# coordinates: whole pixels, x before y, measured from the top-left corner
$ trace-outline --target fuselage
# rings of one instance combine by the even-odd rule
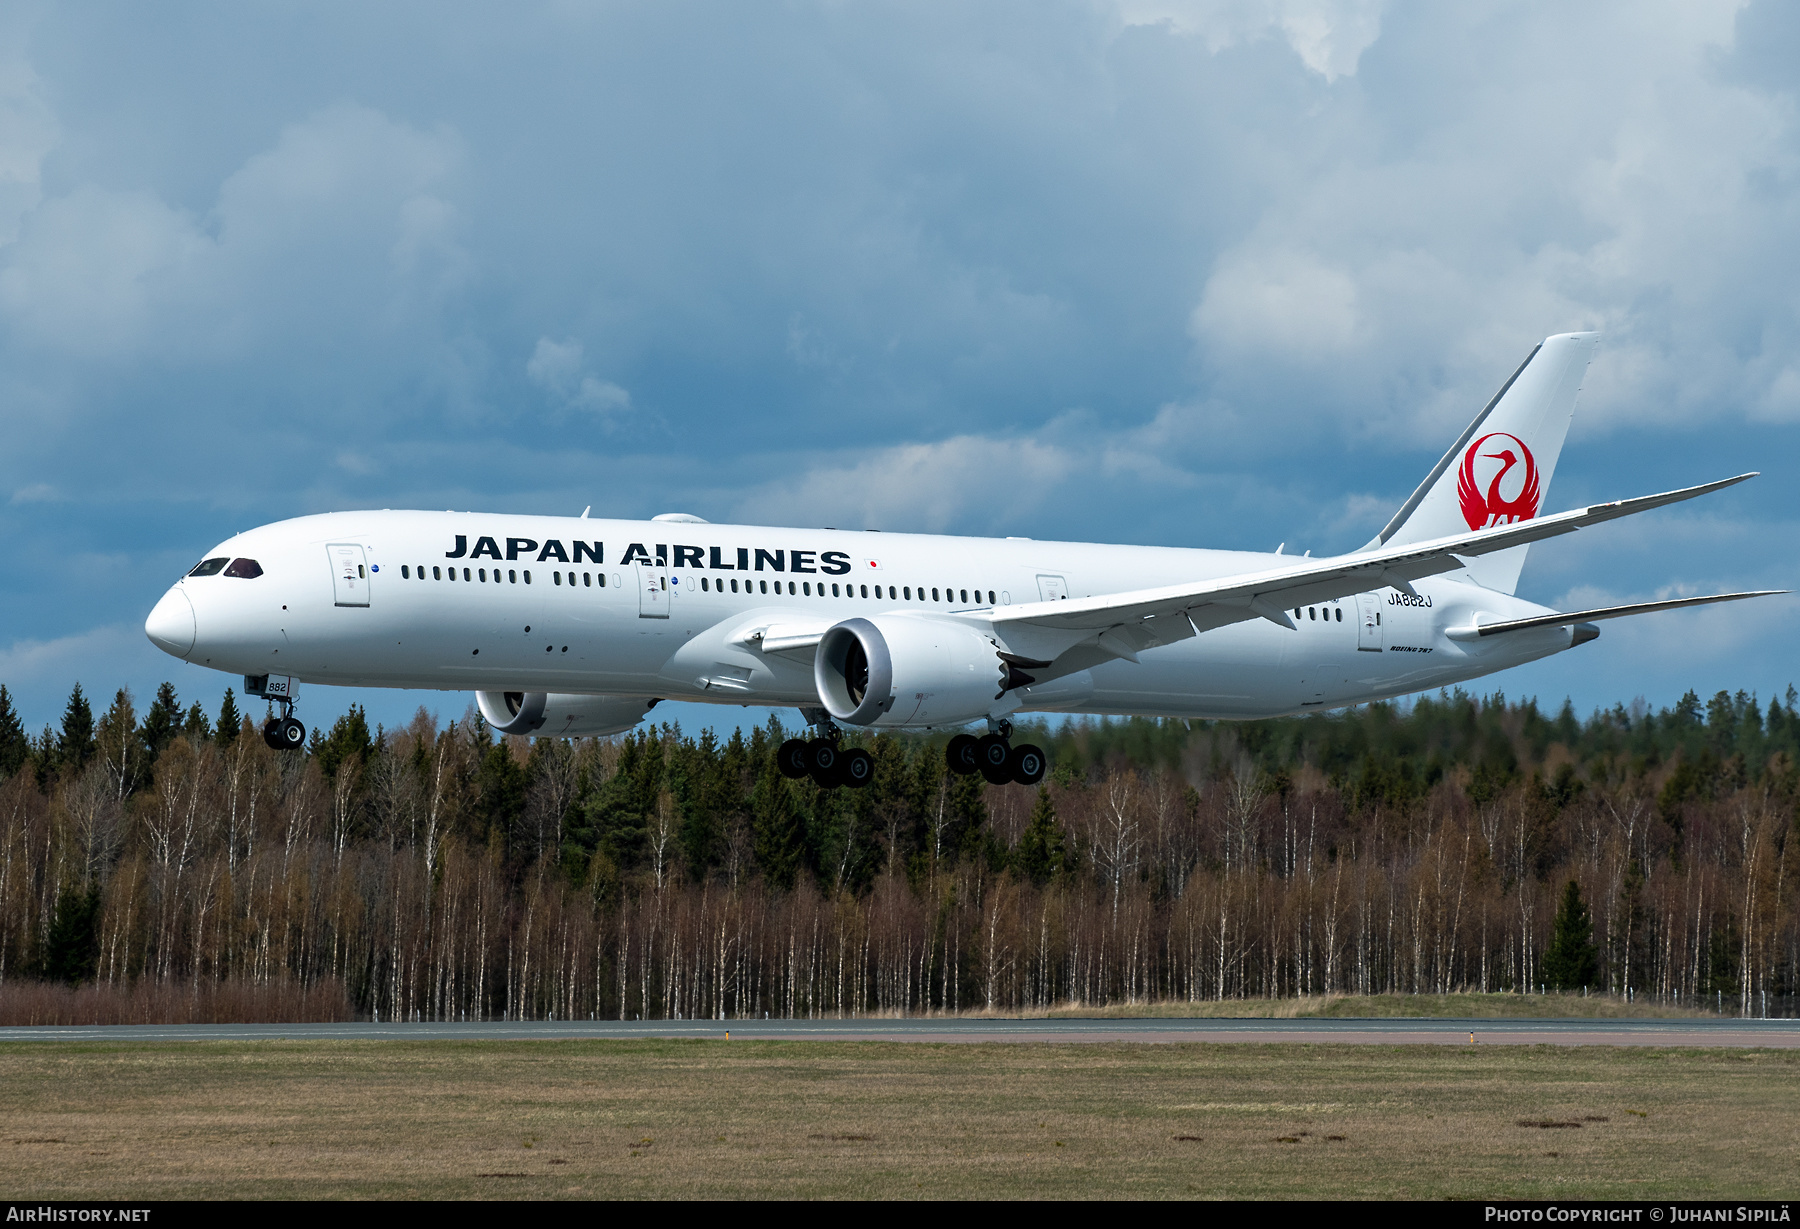
[[[1106,594],[1256,571],[1288,560],[1250,552],[714,524],[383,510],[307,516],[247,531],[207,552],[218,568],[179,580],[153,611],[146,629],[159,647],[196,664],[235,674],[292,676],[308,683],[463,691],[528,691],[758,705],[816,705],[819,697],[810,660],[744,643],[747,628],[811,625],[899,610],[967,618],[1015,604]],[[1547,656],[1575,642],[1569,627],[1552,627],[1482,640],[1445,634],[1474,624],[1551,613],[1544,608],[1451,576],[1419,580],[1410,594],[1387,588],[1293,611],[1297,631],[1253,618],[1017,691],[1021,711],[1248,719],[1349,704],[1449,685]]]

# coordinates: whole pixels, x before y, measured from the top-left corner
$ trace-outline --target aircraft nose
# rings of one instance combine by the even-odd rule
[[[156,605],[146,620],[145,631],[151,642],[167,653],[185,659],[194,646],[196,635],[196,621],[192,603],[180,588],[171,588]]]

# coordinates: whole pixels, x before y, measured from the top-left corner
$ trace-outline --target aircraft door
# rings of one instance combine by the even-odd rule
[[[640,618],[669,618],[669,596],[667,569],[651,564],[640,562],[635,564],[640,603]]]
[[[1059,575],[1039,574],[1037,578],[1041,601],[1054,601],[1066,599],[1069,595],[1066,579]]]
[[[332,570],[335,605],[341,607],[369,607],[369,578],[364,548],[359,544],[328,544],[327,549]]]
[[[1358,639],[1357,646],[1359,651],[1383,652],[1383,638],[1379,598],[1377,594],[1357,594],[1358,624]]]

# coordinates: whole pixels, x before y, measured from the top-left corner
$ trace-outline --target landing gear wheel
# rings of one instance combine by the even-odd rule
[[[998,734],[990,734],[978,740],[975,751],[977,763],[982,776],[991,784],[1004,784],[1012,779],[1009,763],[1011,749],[1006,739]]]
[[[804,740],[796,738],[783,741],[776,754],[777,768],[783,776],[790,779],[797,779],[807,776],[810,770],[808,754],[808,743]]]
[[[282,723],[282,719],[271,718],[263,724],[261,732],[266,745],[272,749],[277,750],[284,749],[284,745],[280,740],[278,736]]]
[[[865,788],[872,782],[875,766],[874,758],[866,751],[860,748],[853,748],[841,754],[838,763],[838,782],[853,788]]]
[[[1013,749],[1009,757],[1008,764],[1012,780],[1023,785],[1037,785],[1043,778],[1047,769],[1046,757],[1042,749],[1034,745],[1026,744]]]
[[[958,775],[969,775],[979,770],[980,763],[976,756],[977,740],[974,736],[965,733],[956,735],[948,742],[946,749],[946,759],[949,770]]]
[[[823,786],[835,785],[840,753],[835,743],[829,739],[821,738],[812,740],[806,744],[808,770],[816,782]]]
[[[284,717],[274,723],[274,745],[281,750],[296,750],[303,747],[306,739],[306,727],[298,720],[291,717]]]

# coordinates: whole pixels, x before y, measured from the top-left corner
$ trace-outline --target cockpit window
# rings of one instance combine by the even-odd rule
[[[247,558],[237,558],[224,571],[224,576],[239,578],[255,578],[263,575],[263,570],[257,561]]]
[[[220,572],[228,562],[228,556],[204,560],[195,566],[187,575],[191,577],[212,576]]]

